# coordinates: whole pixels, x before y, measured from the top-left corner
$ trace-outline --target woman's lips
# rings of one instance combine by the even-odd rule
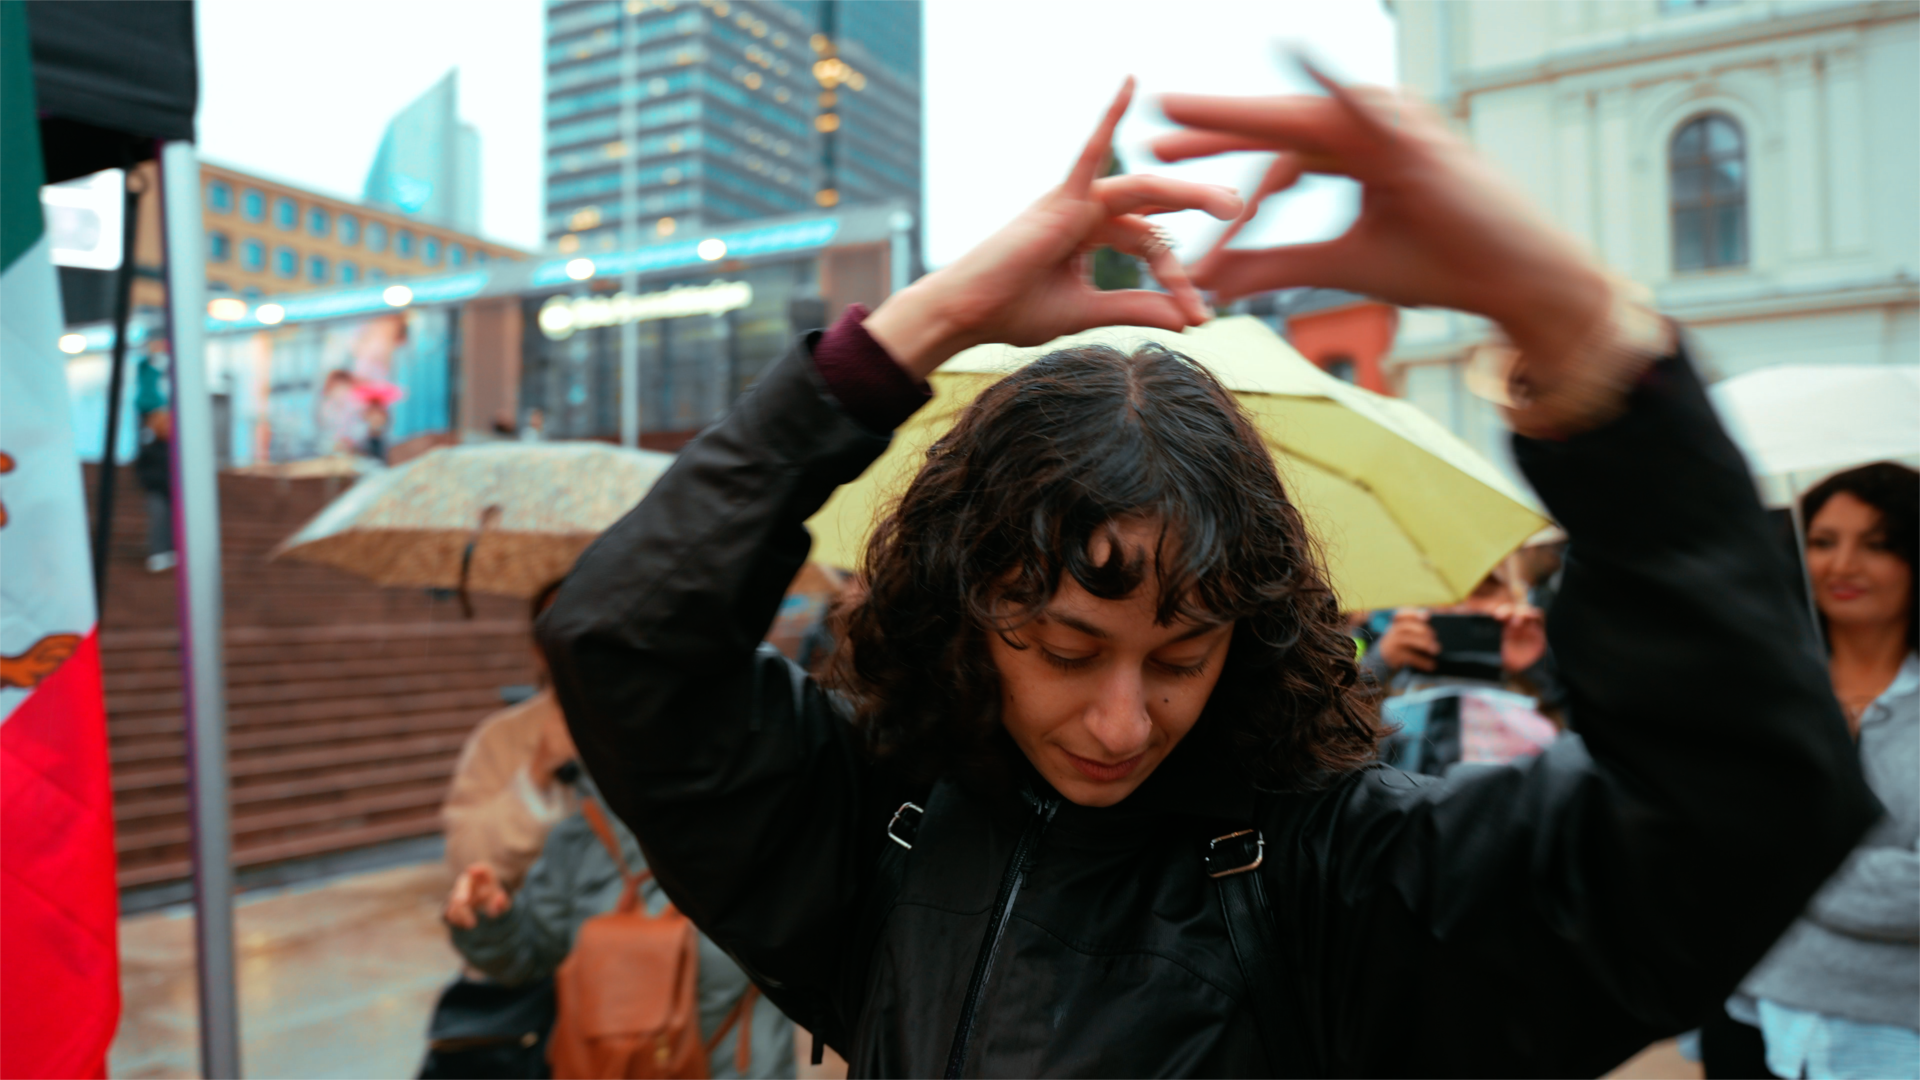
[[[1071,752],[1062,750],[1076,769],[1089,779],[1100,782],[1113,782],[1124,778],[1133,772],[1144,759],[1144,753],[1117,763],[1109,764],[1082,757]]]
[[[1848,601],[1859,598],[1865,594],[1866,590],[1862,587],[1850,585],[1830,585],[1826,590],[1829,596],[1838,601]]]

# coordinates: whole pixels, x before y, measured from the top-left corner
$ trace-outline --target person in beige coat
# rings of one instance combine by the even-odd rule
[[[535,649],[542,689],[525,701],[492,714],[478,725],[462,750],[442,812],[447,863],[456,876],[478,861],[490,864],[508,891],[516,890],[539,855],[550,828],[578,810],[578,798],[566,774],[577,755],[560,709],[548,685],[544,661]],[[559,584],[556,580],[533,599],[531,615],[535,618],[550,604]]]

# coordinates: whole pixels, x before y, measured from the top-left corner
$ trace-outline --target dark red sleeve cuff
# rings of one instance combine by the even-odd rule
[[[933,396],[929,385],[910,376],[865,329],[862,322],[870,312],[863,304],[850,304],[841,318],[818,338],[811,351],[814,365],[833,397],[850,417],[871,431],[885,433],[895,429]]]

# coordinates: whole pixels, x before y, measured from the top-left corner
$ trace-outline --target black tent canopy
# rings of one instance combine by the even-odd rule
[[[154,156],[156,141],[193,141],[198,89],[194,12],[191,0],[92,0],[87,3],[37,0],[26,5],[47,182],[56,183],[110,168],[125,168]]]

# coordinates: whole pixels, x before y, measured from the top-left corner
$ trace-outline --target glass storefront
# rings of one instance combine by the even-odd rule
[[[525,335],[522,351],[521,423],[538,408],[546,438],[616,439],[620,432],[620,353],[625,325],[633,325],[638,342],[643,437],[675,444],[723,416],[735,397],[789,348],[796,329],[795,301],[818,296],[815,259],[805,258],[697,275],[645,278],[632,298],[608,289],[530,295],[523,300]]]

